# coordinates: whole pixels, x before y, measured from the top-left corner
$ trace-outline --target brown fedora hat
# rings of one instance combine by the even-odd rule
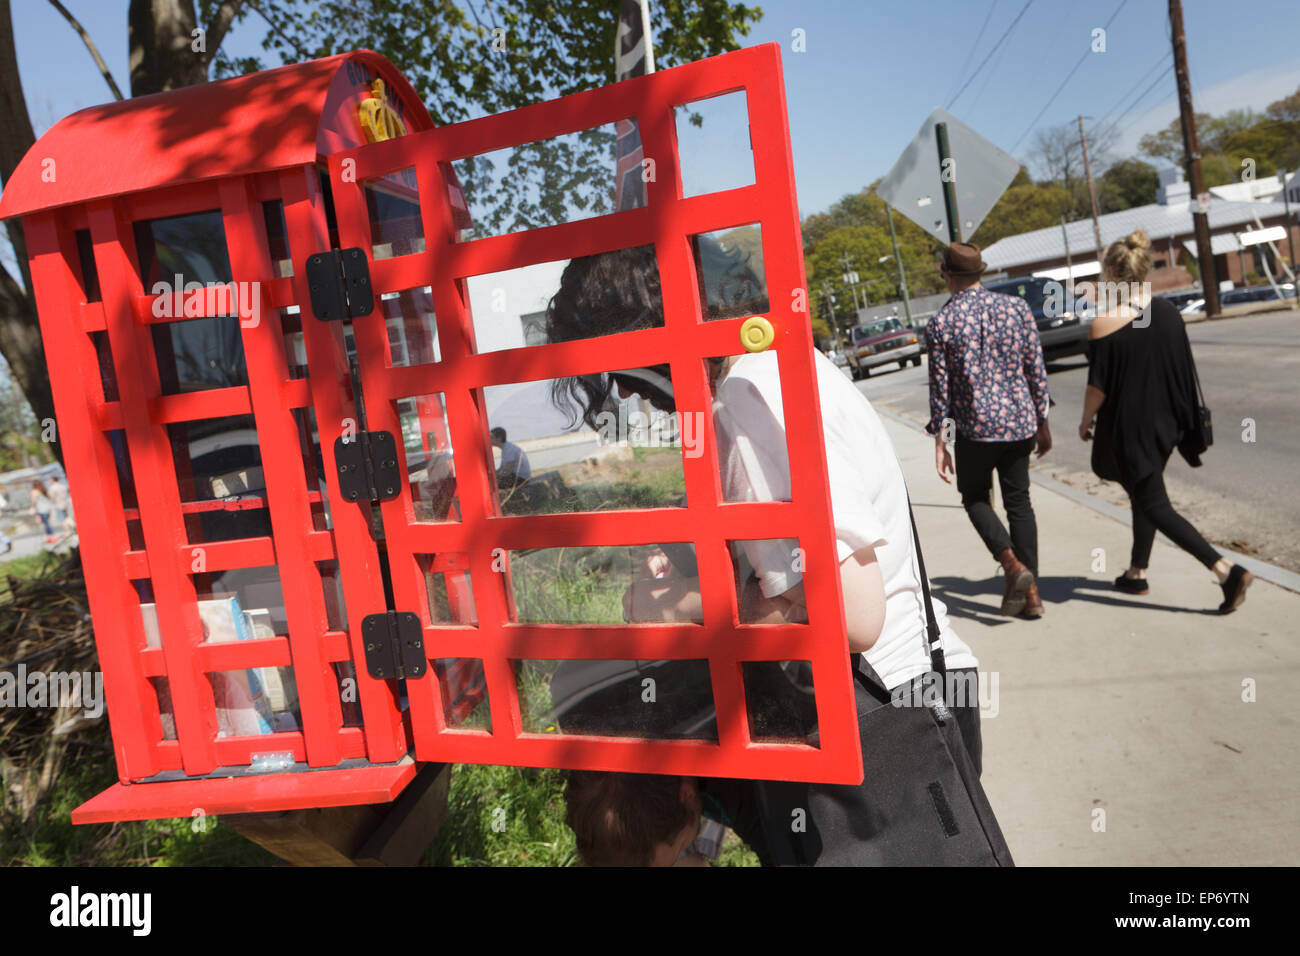
[[[945,250],[941,265],[941,271],[957,276],[979,275],[986,271],[988,267],[981,257],[981,250],[977,245],[966,243],[952,243]]]

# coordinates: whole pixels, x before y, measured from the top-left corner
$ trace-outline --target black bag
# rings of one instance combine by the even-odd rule
[[[1206,405],[1189,342],[1188,349],[1188,360],[1191,366],[1196,388],[1196,400],[1195,413],[1191,427],[1182,437],[1177,446],[1180,453],[1191,467],[1200,467],[1202,463],[1199,457],[1212,446],[1213,441],[1212,418],[1210,409]]]
[[[924,693],[891,695],[861,654],[854,654],[853,664],[864,769],[864,783],[854,786],[712,779],[705,782],[706,804],[721,808],[728,823],[755,851],[765,865],[857,866],[907,865],[1014,866],[1012,858],[948,702]],[[924,599],[932,670],[916,684],[938,681],[934,689],[944,688],[946,669],[914,521],[913,532]]]

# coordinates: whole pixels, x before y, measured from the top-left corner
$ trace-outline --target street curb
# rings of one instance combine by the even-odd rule
[[[1046,475],[1039,474],[1030,469],[1030,478],[1032,482],[1131,528],[1131,511],[1108,503]],[[1300,593],[1300,575],[1269,563],[1216,546],[1216,550],[1251,572],[1256,577],[1293,592]],[[878,413],[923,434],[924,426],[889,409],[872,405]],[[1167,545],[1175,546],[1161,533],[1158,538]]]

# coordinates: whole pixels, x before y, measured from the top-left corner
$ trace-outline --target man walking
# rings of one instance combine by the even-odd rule
[[[953,461],[946,444],[950,441],[955,445],[957,487],[970,520],[1005,573],[1002,615],[1040,618],[1044,612],[1035,581],[1038,571],[1036,522],[1029,495],[1029,455],[1036,447],[1039,458],[1049,452],[1052,442],[1047,420],[1049,399],[1043,352],[1033,316],[1025,300],[984,290],[978,279],[987,268],[976,245],[955,242],[946,249],[940,268],[952,297],[927,325],[931,419],[925,430],[936,438],[936,467],[942,480],[952,483]],[[996,470],[1010,528],[1009,534],[991,505],[992,473]]]

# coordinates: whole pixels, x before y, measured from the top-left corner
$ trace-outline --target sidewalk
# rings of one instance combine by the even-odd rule
[[[947,606],[953,627],[976,652],[982,675],[997,676],[996,716],[986,709],[983,720],[983,782],[1018,865],[1295,865],[1300,862],[1300,731],[1287,682],[1300,679],[1300,647],[1296,639],[1300,595],[1257,579],[1243,607],[1229,617],[1216,614],[1222,595],[1212,575],[1189,556],[1158,538],[1151,558],[1151,593],[1137,598],[1114,590],[1111,580],[1127,566],[1131,538],[1128,526],[1037,484],[1031,490],[1038,526],[1044,619],[1032,621],[1000,617],[1001,576],[963,511],[956,490],[935,475],[933,440],[906,425],[882,415],[905,470],[934,591]],[[1105,550],[1105,571],[1092,571],[1098,548]],[[1247,682],[1253,682],[1255,702],[1243,702]]]

